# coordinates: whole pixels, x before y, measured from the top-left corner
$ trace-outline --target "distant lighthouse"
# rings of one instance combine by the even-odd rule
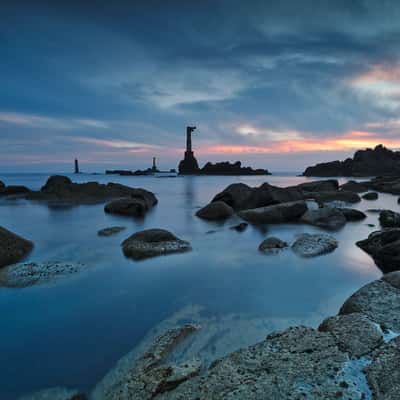
[[[79,174],[80,173],[78,159],[75,159],[74,166],[74,172],[75,174]]]

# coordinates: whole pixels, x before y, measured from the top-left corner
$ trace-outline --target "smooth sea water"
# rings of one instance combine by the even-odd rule
[[[270,234],[291,243],[302,232],[322,232],[317,228],[300,224],[270,225],[264,229],[250,226],[246,231],[239,233],[228,228],[240,221],[235,217],[223,223],[206,222],[194,216],[197,209],[210,201],[213,196],[231,183],[242,182],[255,186],[267,181],[277,186],[289,186],[305,181],[303,177],[276,175],[265,177],[192,177],[164,178],[81,174],[70,177],[75,181],[116,182],[153,191],[159,199],[159,204],[142,219],[115,216],[104,213],[102,204],[69,208],[50,208],[45,205],[21,200],[0,200],[0,225],[34,242],[36,246],[26,261],[80,261],[88,266],[83,272],[56,282],[20,289],[0,288],[0,399],[11,400],[30,392],[56,386],[66,386],[89,392],[123,355],[129,352],[147,336],[165,326],[192,321],[201,323],[203,332],[196,350],[207,362],[228,352],[263,339],[270,331],[300,324],[316,327],[325,317],[336,314],[345,299],[363,285],[379,277],[381,273],[369,256],[356,247],[355,242],[378,228],[377,214],[369,213],[367,220],[347,224],[343,229],[332,234],[339,240],[339,248],[331,254],[310,259],[299,258],[289,249],[275,255],[263,255],[257,250],[261,241]],[[125,258],[120,247],[122,241],[136,231],[149,228],[165,228],[193,244],[193,252],[160,257],[137,262]],[[0,179],[7,184],[21,184],[38,190],[46,181],[48,174],[0,174]],[[399,209],[396,197],[381,193],[377,201],[363,201],[353,206],[359,209],[380,208]],[[127,226],[125,231],[110,237],[97,237],[97,230],[114,225]],[[367,227],[368,223],[376,224],[377,228]]]

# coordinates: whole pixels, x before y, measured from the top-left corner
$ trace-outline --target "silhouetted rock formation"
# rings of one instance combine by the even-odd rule
[[[0,227],[0,268],[19,261],[29,253],[33,248],[33,243],[13,233],[2,227]]]
[[[187,141],[186,146],[186,150],[184,155],[184,159],[179,163],[179,173],[185,175],[190,175],[199,173],[199,168],[198,163],[196,159],[192,150],[192,146],[191,135],[197,127],[193,126],[188,126],[186,129],[186,137]]]
[[[349,158],[344,161],[335,161],[318,164],[307,168],[303,173],[304,176],[366,176],[389,175],[400,175],[400,152],[395,152],[388,149],[382,145],[378,145],[373,149],[360,150],[355,153],[353,159]]]
[[[240,161],[234,163],[226,162],[219,162],[214,164],[210,162],[206,163],[205,165],[198,173],[202,175],[270,175],[269,170],[259,169],[254,169],[250,167],[242,167]]]

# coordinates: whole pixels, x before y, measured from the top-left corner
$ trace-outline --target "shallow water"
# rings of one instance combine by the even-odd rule
[[[369,213],[367,220],[348,224],[340,231],[333,234],[339,241],[339,248],[333,253],[312,259],[302,259],[288,250],[272,256],[261,255],[257,250],[259,243],[268,235],[275,235],[291,243],[297,233],[321,231],[310,226],[291,224],[268,226],[268,232],[252,227],[241,233],[228,229],[239,220],[233,218],[222,224],[203,221],[194,216],[196,210],[229,184],[240,181],[255,186],[265,181],[280,186],[288,186],[308,180],[302,177],[277,175],[266,177],[184,177],[174,178],[126,177],[82,174],[71,178],[75,181],[117,182],[154,191],[160,202],[144,219],[138,220],[104,214],[103,204],[57,209],[21,200],[0,200],[0,225],[34,241],[35,247],[27,261],[77,261],[86,263],[88,269],[82,273],[55,283],[20,289],[0,288],[0,399],[12,399],[29,392],[55,386],[67,386],[89,391],[121,357],[131,350],[154,328],[162,326],[166,321],[179,322],[199,318],[206,333],[208,329],[213,332],[213,340],[204,344],[201,350],[206,360],[262,339],[270,331],[296,324],[317,326],[323,318],[336,313],[343,302],[353,291],[382,275],[369,256],[355,246],[355,241],[364,238],[374,229],[365,224],[377,224],[377,214]],[[165,228],[193,244],[193,252],[155,258],[139,262],[128,260],[122,254],[120,243],[133,232],[153,227]],[[0,176],[6,184],[23,184],[38,190],[46,181],[48,174],[14,174]],[[380,208],[398,209],[397,198],[381,193],[377,201],[363,201],[354,207],[359,209]],[[125,225],[127,230],[111,237],[97,237],[97,230],[112,225]]]

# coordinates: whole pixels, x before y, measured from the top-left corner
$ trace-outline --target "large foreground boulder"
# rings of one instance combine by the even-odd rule
[[[356,242],[356,245],[370,255],[374,260],[377,266],[385,273],[400,269],[400,228],[389,228],[379,231],[372,232],[366,239]]]
[[[149,207],[157,204],[157,199],[153,193],[139,188],[133,188],[119,184],[111,183],[105,184],[101,184],[97,182],[77,183],[73,183],[68,177],[62,176],[51,176],[39,192],[31,192],[25,197],[31,200],[45,201],[50,203],[71,205],[78,204],[89,204],[103,202],[109,200],[121,198],[134,198],[145,202]]]
[[[313,257],[321,255],[332,252],[338,247],[338,243],[336,239],[330,235],[324,234],[310,234],[306,233],[300,235],[292,245],[292,250],[297,254],[303,257]]]
[[[223,220],[229,218],[234,214],[234,209],[222,201],[216,201],[210,203],[196,212],[196,216],[203,219],[210,220]]]
[[[297,221],[307,210],[307,204],[303,201],[296,201],[294,202],[282,203],[274,205],[259,208],[244,210],[239,212],[238,215],[243,219],[248,222],[256,224],[283,223]]]
[[[0,268],[17,262],[26,256],[33,248],[33,243],[13,233],[2,227],[0,227]]]
[[[170,232],[162,229],[150,229],[135,233],[123,242],[122,246],[125,256],[137,260],[174,253],[184,252],[192,250],[189,242],[180,239]]]
[[[302,216],[300,220],[305,223],[329,230],[336,230],[341,228],[345,225],[347,221],[344,215],[340,210],[336,208],[327,207],[317,208],[319,209],[307,210]]]

